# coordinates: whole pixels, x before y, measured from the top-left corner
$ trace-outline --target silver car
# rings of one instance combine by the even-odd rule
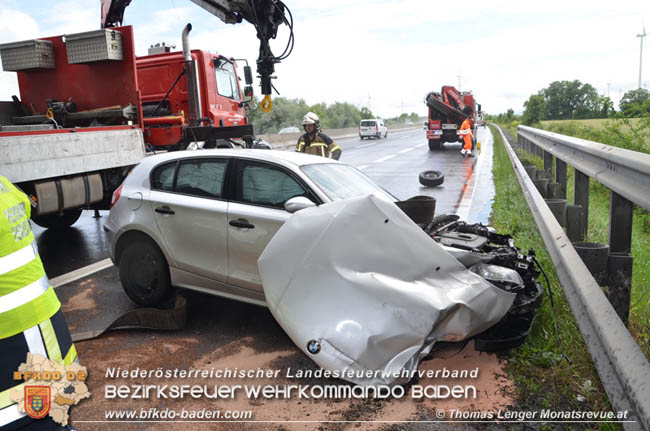
[[[265,299],[257,264],[257,260],[271,238],[292,213],[309,206],[375,193],[382,193],[393,201],[398,201],[354,167],[330,159],[298,153],[268,150],[234,150],[220,149],[173,152],[147,157],[134,169],[114,194],[111,211],[104,228],[111,245],[110,255],[114,264],[119,267],[120,280],[127,295],[135,302],[144,306],[156,305],[168,299],[176,286],[265,306]]]

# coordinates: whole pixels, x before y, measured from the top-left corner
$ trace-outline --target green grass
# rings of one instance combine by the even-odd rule
[[[641,152],[650,153],[650,117],[642,118],[618,119],[563,120],[542,121],[540,125],[543,129],[558,133],[581,138],[597,142]]]
[[[593,410],[610,409],[608,401],[574,318],[536,225],[525,200],[498,132],[491,126],[494,139],[494,159],[493,172],[496,190],[491,217],[493,226],[499,231],[511,234],[519,247],[535,250],[539,261],[548,274],[555,299],[555,308],[551,307],[550,301],[545,300],[529,337],[524,345],[508,352],[508,371],[517,384],[517,407],[533,410],[544,408],[558,409]],[[585,398],[582,402],[577,399],[578,395]],[[594,425],[595,429],[612,429],[600,427]],[[555,321],[557,325],[557,336],[555,330]]]

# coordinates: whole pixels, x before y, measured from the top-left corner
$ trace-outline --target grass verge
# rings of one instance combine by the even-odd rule
[[[497,231],[510,233],[518,246],[536,250],[539,261],[549,276],[556,306],[552,308],[549,300],[545,300],[529,337],[524,345],[507,353],[508,370],[517,384],[517,408],[537,411],[541,409],[564,410],[610,410],[610,406],[556,274],[553,265],[528,207],[498,131],[490,125],[494,140],[494,159],[493,170],[496,192],[492,209],[492,224]],[[591,429],[609,430],[618,428],[609,424],[592,424]],[[587,429],[587,426],[573,424],[575,429]],[[557,335],[554,329],[557,321]]]

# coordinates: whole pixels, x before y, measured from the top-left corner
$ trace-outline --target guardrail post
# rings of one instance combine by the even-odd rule
[[[610,196],[610,220],[609,241],[611,253],[618,253],[629,254],[631,250],[632,224],[633,216],[633,203],[616,193],[612,191]]]
[[[554,178],[553,173],[553,156],[549,153],[546,151],[542,151],[543,153],[543,167],[549,180],[553,178]]]
[[[582,225],[584,230],[581,237],[586,237],[588,232],[588,218],[589,196],[589,177],[583,173],[576,169],[575,168],[574,183],[574,205],[580,205],[583,209],[583,221]]]
[[[563,161],[556,157],[555,164],[555,174],[556,182],[560,185],[559,198],[567,199],[566,189],[567,191],[567,164]]]
[[[633,262],[633,256],[630,257],[633,215],[633,203],[616,193],[612,191],[610,199],[610,221],[609,232],[610,254],[608,262],[608,268],[609,274],[606,292],[608,299],[625,325],[628,324],[632,280]]]

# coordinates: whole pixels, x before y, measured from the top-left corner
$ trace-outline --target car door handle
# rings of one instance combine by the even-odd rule
[[[154,211],[162,214],[167,214],[172,215],[176,212],[169,207],[165,205],[166,206],[156,207]]]
[[[240,228],[247,228],[251,229],[255,227],[254,225],[249,223],[246,219],[241,218],[237,220],[232,220],[228,223],[232,226]]]

